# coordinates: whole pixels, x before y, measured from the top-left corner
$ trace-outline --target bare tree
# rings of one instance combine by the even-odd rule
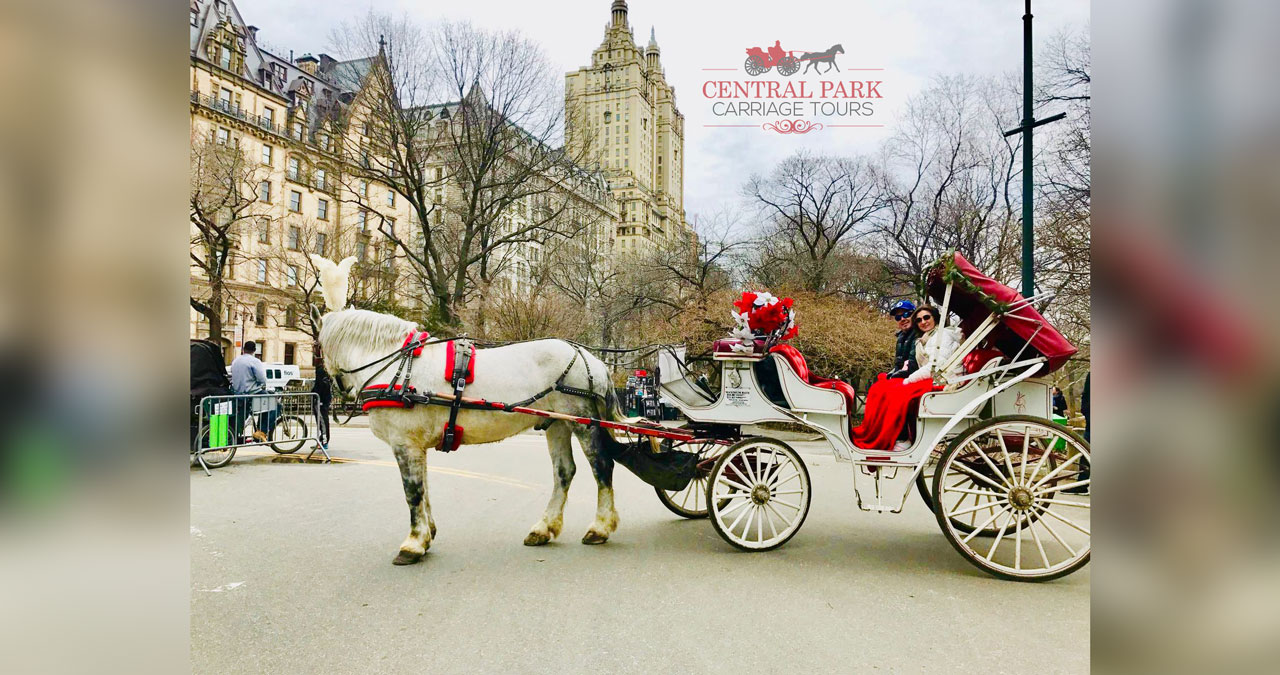
[[[900,284],[919,290],[920,275],[931,262],[948,250],[957,250],[998,278],[1009,278],[1016,273],[1016,262],[1020,164],[1020,143],[1016,137],[1003,137],[1002,129],[1016,125],[1016,114],[1009,103],[1018,100],[997,81],[984,81],[968,77],[944,77],[909,101],[897,132],[882,149],[883,179],[889,205],[887,216],[878,225],[879,252]]]
[[[266,174],[261,165],[248,159],[240,147],[238,139],[228,136],[212,138],[193,132],[191,144],[191,162],[189,208],[192,238],[189,250],[192,267],[204,277],[208,287],[202,289],[193,284],[191,289],[190,306],[209,321],[209,336],[216,341],[222,340],[224,307],[231,300],[228,285],[234,263],[244,257],[239,248],[239,236],[251,225],[260,226],[267,218],[260,207],[258,189]]]
[[[863,159],[815,156],[801,150],[780,163],[768,177],[753,176],[745,188],[747,195],[758,204],[767,223],[762,240],[762,255],[756,269],[797,274],[800,287],[815,292],[832,292],[838,269],[836,262],[860,238],[870,231],[875,217],[886,205],[877,171]]]
[[[604,189],[598,178],[576,168],[586,149],[568,152],[561,145],[564,119],[561,78],[537,45],[516,32],[493,33],[464,24],[443,23],[426,35],[407,20],[371,14],[338,32],[336,42],[348,53],[371,54],[360,100],[351,107],[350,120],[361,125],[361,133],[348,133],[344,153],[350,168],[345,178],[353,201],[377,218],[381,232],[399,248],[433,303],[440,324],[458,326],[460,311],[476,289],[488,285],[504,271],[514,244],[547,242],[579,233],[584,225],[571,207],[575,193]],[[358,186],[369,179],[387,185],[406,201],[414,215],[410,230],[395,231]]]
[[[691,310],[696,315],[705,315],[711,297],[730,288],[735,282],[734,273],[741,264],[741,255],[749,244],[743,237],[744,219],[741,213],[732,209],[724,208],[706,216],[694,216],[691,223],[692,237],[679,236],[663,242],[652,254],[640,262],[650,269],[659,289],[664,291],[656,301],[669,309],[668,317]]]

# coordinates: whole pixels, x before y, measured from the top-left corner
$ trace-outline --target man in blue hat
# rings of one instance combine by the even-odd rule
[[[892,306],[889,313],[897,321],[899,329],[896,334],[896,346],[894,366],[887,376],[891,378],[904,378],[919,367],[915,360],[915,347],[916,341],[919,336],[912,323],[912,316],[915,311],[916,307],[910,300],[900,300]]]

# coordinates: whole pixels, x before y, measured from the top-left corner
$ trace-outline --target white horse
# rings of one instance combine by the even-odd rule
[[[524,400],[552,386],[573,361],[564,385],[596,393],[595,399],[552,391],[531,406],[578,417],[620,418],[607,368],[600,360],[562,340],[546,339],[475,351],[474,382],[467,385],[463,396],[505,402]],[[398,358],[361,370],[362,366],[399,350],[416,324],[387,314],[344,308],[351,257],[337,264],[318,256],[311,256],[320,272],[322,294],[330,311],[321,317],[320,344],[327,368],[347,395],[355,397],[363,385],[389,383],[396,373]],[[446,406],[420,404],[410,408],[371,408],[367,414],[373,434],[390,445],[398,462],[410,518],[410,531],[392,563],[402,566],[420,561],[436,533],[427,492],[427,451],[440,445],[450,410]],[[619,525],[612,489],[613,448],[597,447],[616,443],[609,434],[592,434],[590,426],[552,420],[545,430],[554,471],[552,494],[544,513],[524,539],[524,545],[544,545],[561,533],[567,491],[576,471],[570,435],[576,435],[590,463],[599,490],[596,517],[582,540],[583,544],[604,544]],[[462,409],[456,423],[463,428],[462,444],[479,444],[500,441],[548,420],[518,413]],[[411,384],[420,392],[453,393],[445,373],[446,343],[428,344],[412,363]]]

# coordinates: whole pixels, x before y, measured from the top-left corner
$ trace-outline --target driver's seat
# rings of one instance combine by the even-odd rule
[[[848,416],[852,419],[856,410],[856,393],[852,385],[839,380],[820,377],[810,373],[804,356],[793,346],[786,344],[777,344],[770,349],[770,353],[777,353],[787,360],[794,371],[802,380],[816,387],[830,389],[839,393],[844,397]]]

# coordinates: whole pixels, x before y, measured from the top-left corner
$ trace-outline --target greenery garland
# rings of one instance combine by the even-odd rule
[[[926,269],[924,276],[924,286],[927,290],[929,283],[929,278],[941,266],[941,270],[939,276],[943,282],[956,284],[969,294],[975,297],[988,309],[996,315],[1003,315],[1008,313],[1013,305],[998,300],[983,291],[959,269],[955,262],[955,251],[951,250]]]

